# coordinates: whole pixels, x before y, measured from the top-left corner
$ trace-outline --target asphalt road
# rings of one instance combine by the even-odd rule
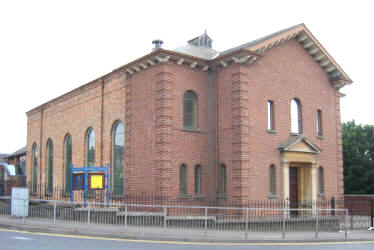
[[[41,233],[32,233],[7,230],[0,230],[0,250],[55,250],[73,250],[77,249],[82,250],[93,250],[126,249],[143,250],[164,249],[169,250],[218,249],[227,249],[234,250],[239,249],[262,250],[268,249],[273,250],[300,250],[337,250],[335,249],[344,250],[367,250],[374,249],[374,242],[362,242],[328,243],[275,243],[237,244],[187,243],[181,242],[177,243],[173,242],[167,242],[163,243],[153,241],[113,239],[108,239],[80,236],[56,235]]]

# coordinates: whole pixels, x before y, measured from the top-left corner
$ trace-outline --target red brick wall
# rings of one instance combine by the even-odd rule
[[[318,156],[318,166],[323,166],[325,171],[325,192],[327,197],[343,195],[342,184],[337,178],[342,179],[342,161],[337,162],[337,158],[341,160],[341,140],[337,136],[337,130],[340,126],[340,120],[337,116],[338,103],[336,101],[337,92],[330,83],[327,75],[319,65],[302,47],[295,39],[266,51],[264,58],[255,63],[250,67],[240,67],[245,84],[249,83],[247,109],[249,110],[248,115],[249,131],[245,132],[249,134],[249,162],[244,173],[248,174],[248,185],[244,192],[250,199],[265,199],[269,193],[269,165],[274,164],[276,168],[277,186],[277,194],[281,198],[281,179],[280,154],[276,147],[290,138],[291,127],[290,122],[290,103],[293,98],[297,98],[301,101],[303,134],[323,151]],[[275,134],[267,132],[267,100],[274,100],[275,120]],[[323,139],[317,138],[316,123],[316,109],[322,110],[323,132]]]
[[[216,72],[206,72],[173,62],[158,64],[133,75],[125,80],[118,74],[107,75],[104,80],[99,79],[41,107],[45,111],[35,110],[28,112],[27,165],[28,180],[31,181],[32,146],[34,141],[43,152],[39,158],[42,183],[46,178],[46,143],[50,137],[54,142],[54,186],[61,186],[64,182],[63,157],[63,145],[65,134],[71,133],[73,145],[73,164],[80,166],[84,165],[85,146],[85,133],[90,126],[96,131],[96,165],[103,165],[111,161],[111,136],[113,124],[119,119],[125,124],[125,192],[129,194],[142,193],[162,195],[175,198],[179,196],[179,168],[182,163],[187,165],[187,193],[192,198],[194,193],[194,167],[199,163],[202,167],[202,192],[205,198],[215,198],[217,191],[217,165],[224,163],[227,167],[227,192],[229,198],[250,199],[267,199],[269,192],[269,165],[276,165],[277,195],[282,198],[281,187],[280,154],[276,147],[290,138],[290,101],[296,97],[301,101],[304,135],[323,150],[318,157],[318,166],[323,166],[325,170],[325,185],[326,197],[343,195],[342,182],[341,139],[338,92],[331,85],[327,75],[306,51],[294,39],[277,47],[267,50],[262,59],[248,66],[233,64]],[[183,131],[183,95],[188,90],[194,91],[198,99],[198,113],[197,124],[200,131]],[[268,100],[274,101],[275,113],[275,134],[267,133],[266,104]],[[323,139],[317,138],[316,125],[316,109],[322,110],[323,122]],[[217,111],[218,113],[218,144],[216,141]]]

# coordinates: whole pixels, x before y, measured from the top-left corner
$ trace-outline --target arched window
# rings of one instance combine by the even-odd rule
[[[318,174],[319,182],[319,194],[324,194],[324,171],[322,166],[320,167],[319,168]]]
[[[47,151],[46,157],[47,169],[46,167],[47,173],[46,172],[47,177],[47,191],[46,189],[47,194],[51,194],[53,191],[53,143],[51,139],[49,139],[47,143],[47,148],[46,153]]]
[[[275,130],[274,115],[274,102],[272,101],[268,101],[267,104],[267,129],[270,130]]]
[[[187,193],[187,169],[185,164],[183,164],[180,166],[179,179],[180,180],[179,187],[179,191],[180,195],[186,195]]]
[[[38,185],[37,181],[38,171],[38,150],[37,145],[35,142],[32,147],[32,182],[32,192],[35,193],[39,190],[37,190]]]
[[[291,102],[291,132],[294,133],[302,133],[302,126],[301,109],[301,105],[299,100],[297,99],[293,99]]]
[[[86,162],[86,166],[94,166],[95,164],[95,133],[93,129],[91,128],[90,127],[87,131],[86,136],[86,158],[85,156]]]
[[[72,139],[70,134],[68,134],[65,136],[64,145],[64,160],[65,178],[65,192],[66,194],[70,193],[71,174],[72,156]]]
[[[224,195],[226,195],[227,190],[226,189],[227,176],[226,175],[226,167],[223,163],[219,168],[219,194]]]
[[[322,124],[322,112],[321,110],[317,110],[316,115],[317,125],[316,123],[317,127],[317,134],[318,136],[322,136],[323,135],[322,131],[323,133]]]
[[[193,129],[197,128],[197,98],[196,94],[192,91],[191,92],[190,90],[185,92],[184,96],[183,109],[183,127],[186,128]]]
[[[195,195],[197,195],[201,194],[201,167],[200,165],[196,165],[195,168]]]
[[[123,123],[119,121],[118,121],[114,124],[112,132],[112,164],[113,170],[112,174],[113,178],[112,177],[113,183],[112,183],[114,194],[117,195],[122,195],[124,192],[124,156],[124,150],[125,136]]]
[[[276,173],[275,169],[276,170],[274,165],[271,165],[269,169],[269,190],[270,196],[275,196],[276,194]]]

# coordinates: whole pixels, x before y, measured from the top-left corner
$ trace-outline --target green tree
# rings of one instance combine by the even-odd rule
[[[354,120],[342,124],[343,150],[344,178],[345,194],[374,194],[374,126],[370,125],[356,125]]]

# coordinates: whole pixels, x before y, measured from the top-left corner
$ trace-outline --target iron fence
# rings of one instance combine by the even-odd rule
[[[372,227],[374,223],[374,197],[366,197],[348,196],[328,199],[321,197],[317,200],[313,201],[298,201],[297,203],[286,200],[278,199],[242,201],[228,198],[222,199],[211,199],[202,197],[186,196],[182,196],[177,198],[163,197],[159,195],[142,193],[138,194],[122,194],[116,193],[110,190],[110,203],[119,205],[124,204],[131,204],[169,206],[187,206],[210,207],[225,207],[248,208],[259,208],[264,213],[270,214],[279,209],[294,207],[302,209],[309,209],[313,208],[326,209],[320,212],[327,214],[327,211],[334,213],[335,209],[348,209],[350,225],[350,229],[359,228],[365,228]],[[34,188],[34,192],[30,192],[30,199],[49,200],[70,201],[70,192],[60,187],[53,188],[52,192],[48,192],[47,186],[39,185]],[[106,190],[87,191],[87,201],[91,203],[102,203],[106,202]],[[84,202],[83,190],[73,190],[73,200],[76,202]],[[29,182],[28,186],[31,191],[33,190]]]
[[[29,200],[28,215],[20,219],[23,224],[53,225],[77,230],[92,227],[103,232],[133,232],[143,233],[149,230],[156,232],[170,232],[182,235],[206,235],[210,233],[228,233],[234,236],[241,235],[247,239],[249,233],[256,232],[279,232],[284,240],[287,232],[313,232],[316,238],[320,232],[331,232],[344,231],[347,238],[347,229],[349,225],[349,217],[347,209],[330,209],[314,207],[301,209],[279,208],[245,207],[218,207],[196,206],[156,205],[126,204],[112,204],[88,202],[77,202],[50,200]],[[12,209],[9,198],[3,198],[0,202],[0,220],[8,219],[12,213]]]

